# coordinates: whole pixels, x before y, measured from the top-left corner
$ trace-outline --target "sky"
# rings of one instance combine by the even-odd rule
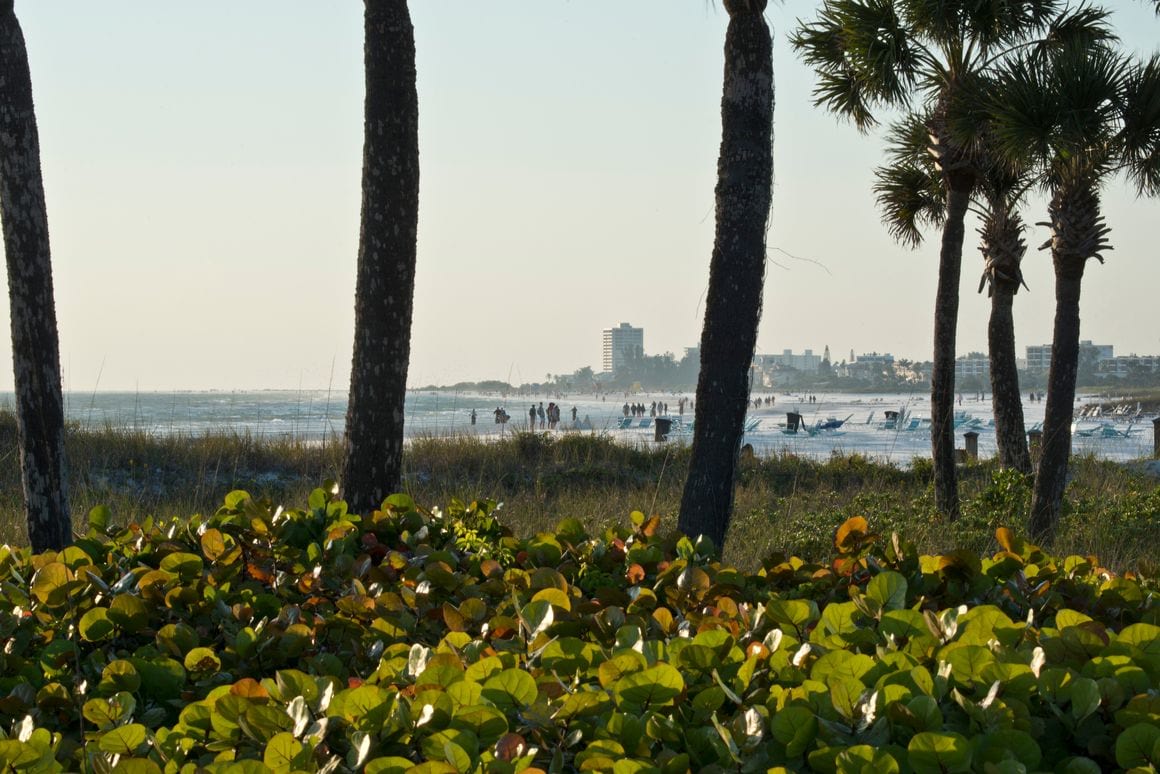
[[[362,3],[295,0],[203,0],[193,3],[134,0],[17,0],[31,64],[49,217],[65,390],[347,389],[351,356],[362,149]],[[725,11],[707,0],[413,0],[420,108],[420,221],[409,383],[413,386],[495,378],[519,384],[600,364],[602,329],[626,322],[644,329],[646,354],[676,353],[699,342],[711,251]],[[915,251],[894,243],[879,222],[871,192],[873,167],[881,162],[881,143],[812,105],[813,78],[786,41],[797,20],[814,18],[814,2],[770,3],[776,89],[774,196],[758,353],[830,349],[835,360],[871,350],[924,361],[931,358],[938,233]],[[1085,274],[1081,338],[1114,345],[1118,354],[1160,354],[1155,200],[1140,200],[1118,179],[1103,192],[1114,251]],[[1017,348],[1051,341],[1053,290],[1045,228],[1028,236],[1027,284],[1015,302]],[[970,225],[963,260],[958,354],[985,350],[988,300],[975,292],[983,264]],[[1125,48],[1151,55],[1160,31],[1150,3],[1111,1]],[[1040,197],[1027,206],[1028,222],[1046,219]],[[0,335],[0,359],[10,363],[9,337]],[[11,389],[11,369],[3,368],[0,389]]]

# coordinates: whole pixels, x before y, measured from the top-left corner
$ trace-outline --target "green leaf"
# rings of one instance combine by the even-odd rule
[[[126,633],[132,634],[137,632],[146,626],[149,620],[149,607],[141,598],[133,594],[119,594],[113,599],[108,611],[108,618]]]
[[[876,575],[866,586],[866,596],[876,601],[885,610],[900,610],[906,607],[906,598],[908,590],[908,585],[905,577],[895,571],[886,571]]]
[[[185,686],[186,674],[180,663],[168,658],[146,659],[132,656],[129,660],[141,677],[141,691],[144,696],[163,702],[167,702],[180,696]]]
[[[947,774],[951,772],[964,772],[971,770],[971,753],[970,744],[966,738],[956,733],[920,732],[913,737],[908,746],[908,756],[910,765],[917,774]]]
[[[94,506],[89,512],[88,519],[90,530],[95,531],[102,534],[106,532],[112,516],[110,509],[106,506],[102,505]]]
[[[1147,655],[1156,657],[1160,657],[1160,626],[1144,623],[1137,623],[1127,626],[1122,630],[1117,638],[1117,642],[1131,645],[1139,649]]]
[[[973,687],[977,681],[983,681],[982,672],[984,668],[995,661],[995,656],[988,648],[978,645],[965,645],[945,651],[944,660],[951,665],[953,678],[958,685],[966,687]]]
[[[981,760],[975,760],[974,764],[999,764],[1005,760],[1015,760],[1024,766],[1026,770],[1033,771],[1039,768],[1042,758],[1042,753],[1038,744],[1029,733],[1013,729],[1001,729],[978,736],[975,741],[979,744],[976,752]]]
[[[896,760],[888,753],[865,744],[848,747],[837,755],[837,774],[899,774],[900,768]]]
[[[612,686],[613,697],[618,706],[626,711],[631,711],[637,708],[646,709],[667,704],[681,694],[685,686],[683,678],[677,669],[666,663],[659,663],[655,666],[623,677]]]
[[[1152,759],[1154,748],[1160,741],[1160,727],[1143,723],[1138,723],[1124,730],[1116,740],[1115,749],[1115,756],[1117,764],[1125,769],[1144,768],[1160,762]]]
[[[43,566],[33,577],[31,589],[33,596],[48,608],[60,607],[67,603],[70,579],[71,574],[66,566],[60,562],[52,562]]]
[[[521,622],[525,629],[528,641],[534,640],[536,636],[548,629],[554,621],[554,613],[552,605],[547,600],[535,600],[524,606],[520,614]]]
[[[290,732],[279,732],[269,739],[263,754],[263,762],[278,774],[282,774],[297,768],[304,768],[304,762],[302,754],[305,748]]]
[[[799,630],[816,616],[815,608],[811,607],[811,603],[801,600],[787,600],[775,599],[766,604],[766,612],[772,620],[783,626],[788,626]]]
[[[175,552],[165,556],[160,563],[160,570],[175,573],[183,581],[190,581],[200,577],[204,565],[201,557],[191,553]]]
[[[204,647],[198,647],[189,651],[184,660],[184,668],[190,672],[197,673],[205,673],[216,672],[221,669],[221,660],[212,649]]]
[[[517,711],[533,703],[538,695],[538,688],[534,679],[528,672],[513,667],[491,677],[483,683],[482,696],[504,712]]]
[[[116,754],[130,755],[146,741],[147,736],[145,726],[136,723],[114,728],[104,733],[98,741],[99,748],[103,751]]]
[[[363,770],[364,774],[404,774],[410,771],[415,764],[409,759],[395,756],[373,759],[367,762]]]
[[[1071,709],[1072,715],[1078,723],[1097,711],[1100,707],[1101,699],[1100,689],[1095,681],[1089,678],[1082,677],[1076,679],[1071,688]]]
[[[113,634],[115,627],[108,617],[107,609],[98,607],[86,612],[81,618],[78,629],[82,639],[91,642],[107,639]]]
[[[794,757],[801,755],[817,736],[818,724],[815,714],[807,707],[796,705],[792,705],[783,708],[771,716],[771,732],[775,739],[787,747],[787,755]]]

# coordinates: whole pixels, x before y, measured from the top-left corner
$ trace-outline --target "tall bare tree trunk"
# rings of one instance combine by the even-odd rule
[[[934,316],[934,342],[931,401],[931,419],[932,457],[936,503],[940,511],[951,520],[958,518],[959,508],[954,452],[954,419],[956,338],[964,222],[974,181],[968,173],[948,171],[945,175],[947,182],[947,198],[946,217],[942,235]]]
[[[384,497],[401,487],[404,410],[409,354],[417,244],[419,177],[418,115],[414,34],[406,0],[366,0],[364,61],[366,81],[361,223],[355,304],[355,334],[345,440],[346,458],[343,479],[346,500],[354,512],[367,513],[380,506]]]
[[[73,541],[66,487],[63,405],[46,205],[40,163],[40,153],[26,46],[11,0],[0,0],[0,208],[8,274],[13,361],[23,490],[30,545],[35,552],[62,548]]]
[[[749,397],[748,375],[754,352],[762,299],[767,229],[771,202],[773,86],[772,45],[769,29],[762,16],[766,0],[731,0],[725,3],[730,18],[725,45],[725,66],[722,105],[722,132],[716,192],[716,230],[700,349],[701,364],[696,394],[696,418],[691,460],[680,509],[678,528],[689,536],[708,536],[721,549],[732,517],[734,482],[740,440]]]
[[[1012,311],[1014,294],[1003,280],[992,285],[992,305],[988,329],[990,377],[997,446],[1000,465],[1004,468],[1016,469],[1026,474],[1031,474],[1031,464],[1026,435],[1016,358],[1013,315]]]
[[[1079,354],[1080,318],[1079,307],[1083,267],[1081,263],[1068,266],[1056,265],[1056,308],[1041,451],[1033,493],[1030,520],[1030,531],[1033,539],[1045,544],[1053,540],[1059,523],[1069,461]]]

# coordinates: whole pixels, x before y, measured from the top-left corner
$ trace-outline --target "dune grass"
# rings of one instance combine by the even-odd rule
[[[851,515],[862,515],[882,534],[899,531],[926,553],[960,548],[994,551],[993,532],[1000,525],[1025,533],[1031,490],[1031,480],[985,460],[960,467],[962,516],[954,525],[944,522],[934,505],[929,461],[917,459],[906,469],[854,455],[814,461],[786,454],[742,461],[735,498],[735,515],[724,559],[743,568],[755,568],[764,556],[780,551],[812,559],[827,556],[835,527]],[[577,517],[591,530],[624,523],[631,511],[662,514],[666,527],[674,530],[690,449],[673,445],[628,447],[605,434],[515,434],[494,442],[468,436],[413,439],[404,460],[405,489],[425,507],[446,506],[451,500],[492,499],[503,504],[500,516],[518,535],[550,530],[563,518]],[[78,530],[91,507],[107,504],[116,519],[127,521],[152,515],[164,518],[215,511],[226,493],[236,488],[287,505],[303,505],[311,489],[339,475],[342,452],[340,439],[314,443],[223,433],[195,437],[158,435],[116,428],[88,429],[69,427],[70,497]],[[1096,554],[1107,564],[1125,570],[1155,554],[1160,541],[1160,489],[1155,478],[1114,463],[1075,457],[1063,521],[1053,552]],[[14,422],[10,414],[0,419],[0,541],[25,544]]]

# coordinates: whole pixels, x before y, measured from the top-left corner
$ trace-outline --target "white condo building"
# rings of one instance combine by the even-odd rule
[[[628,322],[622,322],[619,326],[603,330],[602,339],[602,371],[606,373],[614,373],[621,368],[631,356],[643,356],[643,328],[632,327]]]

